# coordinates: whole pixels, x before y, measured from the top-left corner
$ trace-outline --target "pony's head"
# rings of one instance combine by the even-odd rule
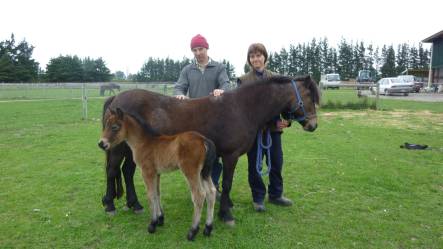
[[[119,108],[114,109],[116,110],[108,109],[104,116],[104,125],[102,135],[99,141],[98,146],[104,150],[108,150],[124,141],[126,137],[126,126],[124,120],[125,113]]]
[[[320,93],[316,83],[309,75],[305,77],[299,78],[291,80],[292,92],[293,94],[290,102],[288,107],[283,111],[282,115],[284,119],[298,121],[302,125],[304,130],[310,132],[314,131],[317,127],[316,105],[319,105],[320,97]]]

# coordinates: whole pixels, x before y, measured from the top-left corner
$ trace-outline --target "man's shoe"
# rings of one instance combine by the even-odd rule
[[[260,212],[264,212],[266,210],[264,204],[265,203],[259,203],[253,202],[253,204],[255,211]]]
[[[289,199],[285,197],[281,196],[283,197],[275,198],[269,198],[269,202],[276,205],[283,206],[292,206],[293,204],[293,202]]]

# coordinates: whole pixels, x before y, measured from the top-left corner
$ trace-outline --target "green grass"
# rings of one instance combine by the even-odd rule
[[[322,108],[319,114],[319,128],[313,133],[304,132],[296,123],[283,134],[285,195],[295,201],[295,205],[289,208],[276,207],[266,202],[267,211],[259,214],[253,211],[250,191],[247,181],[246,157],[242,157],[238,163],[232,191],[236,228],[228,228],[217,219],[212,237],[206,238],[200,233],[194,243],[187,242],[184,237],[191,222],[192,204],[186,182],[178,172],[162,175],[162,201],[166,215],[165,225],[153,235],[146,233],[150,212],[138,215],[122,210],[124,200],[117,201],[118,214],[113,217],[105,216],[100,200],[105,188],[103,154],[96,145],[100,135],[100,114],[103,98],[89,101],[89,120],[81,121],[81,102],[77,100],[64,100],[0,103],[0,183],[0,248],[386,248],[443,248],[443,150],[413,151],[400,149],[399,145],[405,142],[424,144],[437,148],[443,147],[443,103],[433,103],[429,106],[416,102],[409,103],[393,102],[383,111],[362,110],[330,111]],[[144,187],[138,169],[135,182],[141,204],[148,208]]]

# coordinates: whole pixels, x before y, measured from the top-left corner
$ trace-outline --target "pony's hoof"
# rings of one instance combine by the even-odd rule
[[[158,219],[158,226],[160,226],[164,225],[164,215],[163,214],[159,216]]]
[[[106,213],[108,216],[112,216],[111,217],[116,215],[116,210],[112,210],[110,211],[106,211]]]
[[[228,226],[230,227],[234,227],[235,225],[235,220],[233,216],[229,213],[219,213],[219,216],[224,223]]]
[[[235,220],[233,219],[231,220],[225,220],[224,223],[229,227],[235,227]]]
[[[190,241],[194,241],[195,237],[199,230],[199,229],[198,225],[196,228],[191,228],[188,233],[187,235],[187,239]]]
[[[156,231],[157,221],[152,221],[148,227],[148,232],[152,234],[153,233]]]
[[[133,212],[138,215],[138,214],[142,214],[144,211],[144,209],[142,208],[140,209],[133,209]]]
[[[209,237],[211,234],[213,227],[211,223],[211,225],[207,225],[206,223],[205,228],[203,232],[204,235]]]
[[[129,211],[130,209],[126,204],[123,208],[123,211]]]

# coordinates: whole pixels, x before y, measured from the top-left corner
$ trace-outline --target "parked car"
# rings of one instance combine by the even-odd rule
[[[385,96],[392,94],[402,94],[406,96],[410,93],[413,87],[413,84],[411,83],[404,82],[403,80],[396,77],[393,77],[389,78],[383,78],[378,81],[379,85],[379,93],[382,94],[387,95]],[[374,87],[373,90],[375,90]]]
[[[323,89],[332,88],[339,89],[341,82],[340,75],[336,73],[334,73],[330,74],[322,75],[320,80],[320,84]]]
[[[420,89],[423,88],[424,84],[424,82],[420,82],[417,77],[416,77],[412,75],[401,75],[396,78],[398,78],[404,81],[404,82],[413,84],[413,88],[412,88],[411,92],[416,92],[416,93],[420,92]]]

